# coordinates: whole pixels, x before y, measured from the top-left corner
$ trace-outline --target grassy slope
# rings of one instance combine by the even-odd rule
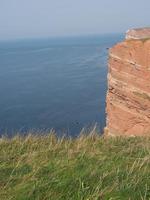
[[[30,136],[23,138],[17,136],[10,140],[4,138],[0,139],[0,199],[5,200],[36,200],[91,200],[97,200],[118,199],[125,200],[129,199],[142,200],[150,199],[150,138],[103,138],[94,133],[92,133],[87,136],[82,135],[76,139],[57,139],[53,133],[46,136]]]

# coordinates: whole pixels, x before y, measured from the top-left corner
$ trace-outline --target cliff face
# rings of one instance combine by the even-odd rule
[[[150,29],[145,29],[139,29],[135,29],[127,32],[126,40],[116,45],[110,49],[109,54],[109,67],[108,80],[107,105],[106,111],[107,113],[107,131],[109,135],[150,135],[150,38]]]

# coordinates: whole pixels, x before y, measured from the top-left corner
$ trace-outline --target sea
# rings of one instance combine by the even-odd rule
[[[43,132],[52,129],[56,130],[58,135],[65,134],[72,136],[77,136],[83,128],[88,129],[96,124],[99,128],[101,133],[105,125],[106,116],[105,111],[105,102],[107,87],[107,71],[108,49],[124,38],[122,34],[105,34],[105,35],[52,38],[29,39],[2,41],[0,43],[0,135],[6,135],[11,136],[15,134],[24,134],[30,132]]]

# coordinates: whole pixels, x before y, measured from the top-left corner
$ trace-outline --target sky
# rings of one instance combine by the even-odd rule
[[[131,28],[136,27],[145,27],[150,26],[150,0],[0,0],[0,40],[10,39],[25,38],[53,37],[64,36],[86,35],[93,34],[116,33],[122,33]]]

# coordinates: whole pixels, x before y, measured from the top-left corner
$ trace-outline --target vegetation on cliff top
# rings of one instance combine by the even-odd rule
[[[139,137],[131,138],[104,138],[98,135],[94,129],[89,135],[81,135],[77,138],[72,139],[66,138],[57,138],[53,131],[48,135],[38,136],[29,135],[25,138],[18,136],[11,138],[13,139],[3,138],[0,139],[0,199],[3,200],[81,200],[132,200],[145,200],[150,199],[150,138]]]

